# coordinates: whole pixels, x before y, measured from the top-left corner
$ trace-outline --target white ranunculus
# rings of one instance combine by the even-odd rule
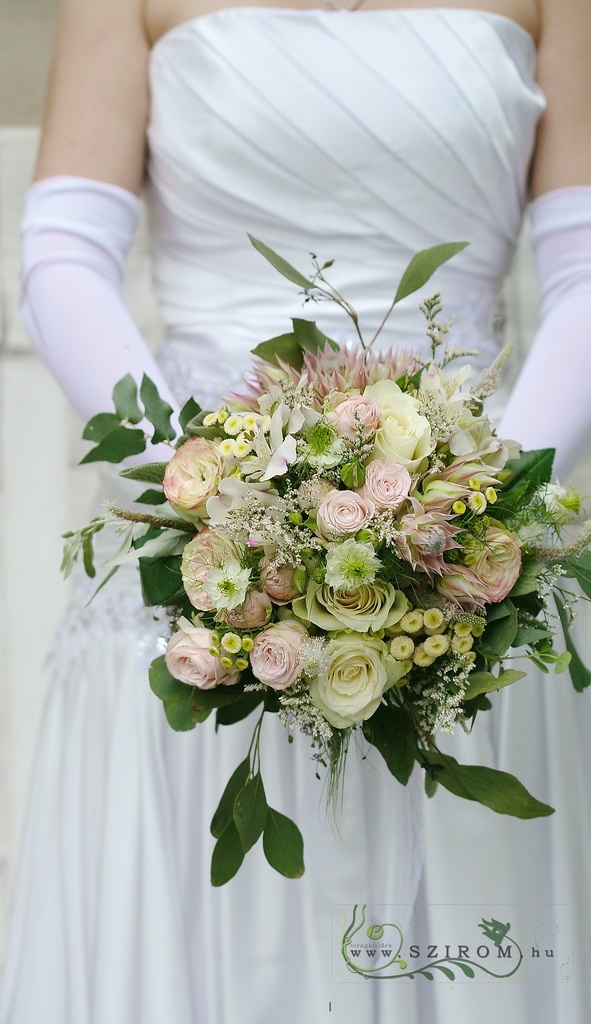
[[[431,430],[428,420],[419,412],[420,404],[416,398],[403,392],[395,382],[390,380],[382,380],[365,388],[364,395],[374,398],[380,406],[379,426],[375,436],[375,446],[371,459],[392,459],[408,469],[409,473],[416,472],[425,458],[432,451]]]
[[[370,718],[378,708],[384,692],[403,676],[402,664],[394,660],[383,642],[377,639],[368,639],[344,633],[330,641],[330,659],[327,671],[310,680],[310,694],[313,702],[321,711],[329,723],[336,728],[343,729]]]

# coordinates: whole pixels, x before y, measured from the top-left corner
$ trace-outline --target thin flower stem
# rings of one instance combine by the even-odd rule
[[[196,527],[192,524],[183,520],[166,517],[150,515],[149,513],[138,513],[122,509],[112,504],[107,503],[107,508],[110,513],[118,518],[132,522],[144,523],[161,528],[171,528],[187,532],[196,533]]]

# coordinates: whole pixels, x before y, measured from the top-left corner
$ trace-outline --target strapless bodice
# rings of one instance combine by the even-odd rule
[[[250,245],[247,232],[260,238],[307,274],[311,270],[310,251],[322,261],[335,258],[329,279],[357,309],[366,335],[373,333],[388,306],[403,268],[415,251],[443,241],[469,241],[471,246],[440,270],[423,294],[442,290],[446,313],[456,313],[455,343],[481,348],[480,363],[488,363],[498,345],[498,293],[520,229],[537,122],[545,100],[534,78],[536,53],[533,38],[508,17],[467,9],[401,9],[346,12],[239,7],[200,16],[169,31],[154,45],[150,60],[151,103],[147,194],[152,220],[155,282],[168,332],[159,359],[182,398],[191,390],[215,394],[237,378],[254,343],[289,330],[289,317],[316,318],[325,331],[341,341],[352,336],[351,323],[333,303],[303,304],[296,288],[277,274]],[[381,344],[425,346],[424,321],[417,308],[421,297],[411,296],[397,307],[381,337]]]

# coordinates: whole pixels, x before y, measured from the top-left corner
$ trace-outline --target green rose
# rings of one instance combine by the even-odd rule
[[[404,594],[388,583],[377,581],[372,584],[364,584],[355,589],[346,591],[338,590],[326,584],[320,584],[310,581],[305,594],[293,600],[292,605],[293,613],[305,622],[315,624],[327,632],[345,628],[364,633],[371,629],[375,631],[396,624],[409,609],[410,605]]]
[[[312,700],[330,724],[339,729],[344,729],[371,717],[378,708],[384,692],[397,682],[403,675],[402,664],[391,657],[385,644],[378,639],[363,639],[350,634],[342,634],[330,641],[330,660],[326,673],[310,680],[310,693]]]

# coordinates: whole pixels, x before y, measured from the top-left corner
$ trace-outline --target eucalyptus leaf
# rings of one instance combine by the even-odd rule
[[[154,489],[148,489],[135,499],[136,503],[145,504],[158,505],[165,504],[167,500],[166,495],[161,491]]]
[[[512,646],[516,647],[534,644],[543,639],[547,639],[551,634],[541,624],[540,627],[519,627],[515,636]]]
[[[96,570],[94,566],[93,533],[88,533],[84,535],[82,547],[83,555],[83,562],[85,571],[88,577],[93,578],[96,576]]]
[[[315,322],[299,318],[292,318],[293,331],[296,342],[302,349],[314,355],[323,350],[328,346],[334,351],[339,351],[339,345],[331,339],[320,330]]]
[[[394,300],[394,304],[423,287],[440,266],[465,248],[470,243],[464,242],[458,243],[445,243],[420,251],[413,257],[402,276]]]
[[[257,774],[251,777],[237,795],[233,806],[233,815],[240,838],[243,852],[246,853],[258,840],[262,834],[266,824],[269,810],[261,775],[258,771]]]
[[[293,267],[282,257],[275,252],[271,248],[261,241],[248,234],[249,239],[256,250],[261,253],[276,270],[291,282],[307,290],[313,287],[311,280],[307,278]]]
[[[379,750],[390,771],[402,785],[406,785],[412,772],[417,752],[416,738],[411,719],[403,708],[392,708],[382,703],[373,715],[363,723],[363,733],[367,740]]]
[[[163,702],[166,717],[171,727],[177,731],[188,731],[194,728],[197,722],[205,720],[209,713],[195,708],[194,701],[195,692],[198,688],[183,683],[173,677],[168,670],[163,655],[153,661],[149,670],[149,678],[151,689]]]
[[[141,453],[145,450],[146,443],[143,431],[132,429],[120,425],[115,427],[103,436],[97,446],[89,451],[80,461],[80,465],[100,461],[104,461],[117,464],[127,457]]]
[[[196,402],[194,398],[190,397],[182,408],[179,414],[179,424],[184,432],[188,423],[195,417],[202,412],[200,405]]]
[[[263,848],[268,863],[277,871],[284,876],[290,878],[299,878],[304,873],[303,848],[303,840],[299,829],[293,821],[269,806],[267,819],[263,834]]]
[[[180,556],[170,556],[153,558],[139,557],[139,567],[143,601],[146,606],[171,606],[184,599],[185,593],[183,586],[180,565],[181,561]]]
[[[481,694],[497,690],[513,683],[525,677],[526,673],[522,671],[512,670],[505,670],[500,673],[498,677],[486,671],[476,672],[472,673],[469,677],[469,682],[466,690],[464,694],[464,700],[469,700]]]
[[[571,578],[575,578],[583,591],[588,598],[591,598],[591,553],[585,552],[577,557],[566,560],[564,564],[567,571],[566,575]]]
[[[264,690],[246,692],[242,698],[236,701],[231,704],[218,709],[216,713],[216,730],[219,725],[227,726],[242,720],[252,713],[252,711],[262,703],[265,698]]]
[[[131,374],[127,374],[126,376],[116,383],[113,392],[113,400],[118,417],[122,420],[126,420],[131,423],[139,423],[143,417],[143,413],[138,405],[137,396],[137,385],[135,380]]]
[[[576,649],[571,636],[569,628],[569,623],[564,602],[560,595],[554,590],[554,596],[565,640],[565,645],[567,650],[571,655],[571,660],[569,664],[569,671],[574,688],[580,693],[591,684],[591,673],[582,661]]]
[[[157,387],[151,379],[144,373],[140,390],[140,398],[144,405],[147,418],[154,428],[154,433],[151,439],[153,445],[165,440],[173,440],[177,434],[170,421],[170,417],[173,411],[172,407],[160,397]]]
[[[517,610],[511,601],[505,601],[504,615],[487,625],[481,641],[482,650],[486,653],[502,657],[513,643],[518,629],[518,619]]]
[[[169,463],[163,462],[149,463],[120,471],[119,476],[124,478],[146,483],[158,484],[162,484],[166,468]]]
[[[215,888],[226,884],[238,871],[244,859],[244,855],[235,822],[231,819],[218,839],[213,851],[211,866],[211,883]]]
[[[236,797],[246,784],[250,773],[250,762],[247,756],[237,767],[227,783],[211,823],[211,832],[214,837],[219,838],[226,826],[233,818],[233,808]]]
[[[502,813],[525,819],[546,816],[553,813],[553,808],[535,799],[517,779],[508,773],[477,765],[461,765],[451,756],[430,750],[423,752],[426,759],[432,767],[436,767],[436,778],[439,783],[456,795],[482,803],[498,813]]]
[[[252,354],[257,356],[276,366],[280,365],[279,360],[291,366],[298,371],[302,369],[304,360],[303,350],[298,343],[293,333],[275,337],[259,344],[252,350]]]
[[[98,443],[115,427],[120,425],[120,419],[117,415],[110,413],[99,413],[90,419],[86,425],[82,434],[82,439]]]

